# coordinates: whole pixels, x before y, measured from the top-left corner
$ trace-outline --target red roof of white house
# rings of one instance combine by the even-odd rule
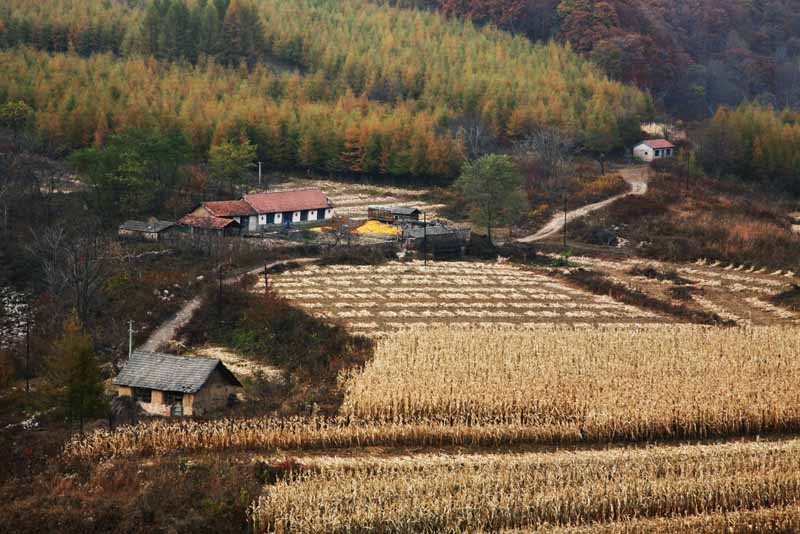
[[[244,201],[248,203],[259,214],[321,209],[331,208],[332,204],[324,192],[319,189],[313,188],[290,191],[263,193],[244,195]]]
[[[222,229],[232,224],[236,224],[234,220],[215,217],[209,217],[186,215],[177,222],[180,224],[190,226],[197,228],[212,229]]]
[[[215,201],[203,202],[203,207],[207,209],[214,217],[223,217],[244,216],[255,215],[256,213],[248,203],[242,200],[235,200],[233,201]]]
[[[675,145],[664,139],[656,139],[652,140],[646,140],[641,143],[643,143],[654,149],[675,148]]]

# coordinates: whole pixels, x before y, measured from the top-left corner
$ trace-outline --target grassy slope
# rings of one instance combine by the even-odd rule
[[[659,173],[651,181],[647,194],[641,197],[629,197],[572,224],[570,230],[570,239],[591,243],[597,230],[608,229],[631,242],[630,249],[643,256],[670,261],[691,261],[701,258],[743,264],[795,270],[800,262],[800,236],[792,231],[790,218],[786,214],[791,210],[785,198],[758,192],[732,180],[716,180],[708,178],[691,179],[688,193],[681,177],[667,173]]]

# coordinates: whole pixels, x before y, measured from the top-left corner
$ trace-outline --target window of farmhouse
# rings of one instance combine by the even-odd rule
[[[166,405],[182,404],[183,398],[183,393],[177,392],[165,392],[164,397]]]
[[[152,396],[151,393],[152,393],[150,389],[142,388],[133,388],[133,396],[136,401],[146,403],[151,403]]]

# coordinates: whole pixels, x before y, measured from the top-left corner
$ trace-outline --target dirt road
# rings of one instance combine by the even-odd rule
[[[177,331],[189,322],[202,303],[202,298],[198,296],[188,302],[170,319],[161,324],[150,336],[148,339],[138,350],[147,351],[156,351],[163,345],[173,340]],[[228,285],[237,281],[247,274],[261,274],[264,270],[263,266],[241,274],[225,279],[224,283]],[[294,260],[285,260],[271,263],[266,266],[268,268],[284,263],[294,262],[303,264],[312,262],[317,258],[302,258]]]
[[[567,223],[584,216],[592,212],[603,208],[622,198],[631,195],[644,195],[647,191],[647,166],[637,166],[624,168],[618,171],[629,185],[631,188],[629,192],[609,198],[603,201],[592,204],[567,212]],[[563,212],[556,215],[541,229],[535,234],[518,239],[519,242],[530,243],[544,240],[559,234],[564,229],[565,219]]]

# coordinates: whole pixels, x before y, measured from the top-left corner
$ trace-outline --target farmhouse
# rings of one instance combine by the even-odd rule
[[[195,208],[189,215],[199,217],[213,217],[234,220],[245,231],[257,231],[257,213],[248,203],[242,200],[234,200],[232,201],[218,201],[204,202]]]
[[[263,193],[244,195],[243,200],[256,212],[258,219],[257,223],[259,228],[271,225],[286,225],[292,223],[298,223],[325,220],[333,218],[333,204],[322,190],[315,188],[288,191]]]
[[[118,236],[130,239],[140,239],[148,241],[158,241],[175,232],[177,229],[174,222],[154,219],[148,222],[133,220],[125,221],[118,229]]]
[[[398,206],[368,206],[368,218],[372,220],[376,220],[389,223],[393,223],[401,221],[418,221],[420,217],[420,210],[412,207]]]
[[[182,226],[188,228],[192,236],[198,235],[203,236],[226,236],[239,235],[241,232],[241,226],[233,219],[209,216],[186,215],[177,222]]]
[[[129,396],[134,398],[148,414],[167,416],[183,416],[202,415],[226,407],[230,398],[242,386],[238,379],[217,359],[193,357],[185,357],[153,352],[135,351],[125,366],[113,381],[120,396]]]
[[[658,159],[670,158],[674,156],[675,146],[665,139],[655,139],[651,140],[645,140],[634,148],[633,152],[635,157],[646,162],[651,162]]]

